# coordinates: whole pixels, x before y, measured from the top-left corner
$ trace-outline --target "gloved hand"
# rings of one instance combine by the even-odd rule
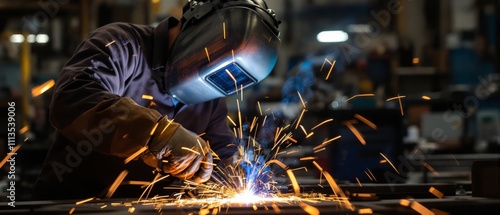
[[[150,166],[157,168],[166,173],[183,180],[190,179],[198,183],[206,182],[211,176],[213,168],[212,164],[213,160],[210,148],[208,143],[194,133],[186,129],[182,126],[164,116],[159,120],[158,125],[151,138],[148,147],[148,151],[146,151],[142,158],[144,162]]]

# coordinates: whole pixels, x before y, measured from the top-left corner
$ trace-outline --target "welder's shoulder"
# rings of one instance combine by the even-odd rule
[[[125,44],[129,42],[134,41],[149,39],[152,34],[152,27],[145,25],[140,25],[122,22],[114,22],[116,23],[111,23],[100,27],[93,31],[89,36],[89,38],[95,38],[111,40],[109,42],[113,41],[118,42]]]

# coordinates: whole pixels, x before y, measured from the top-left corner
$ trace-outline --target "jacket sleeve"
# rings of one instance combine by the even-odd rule
[[[215,100],[214,105],[212,116],[209,124],[206,131],[206,135],[204,138],[209,140],[210,147],[218,156],[222,160],[230,158],[237,150],[237,145],[234,133],[232,131],[229,126],[227,121],[228,111],[226,100],[225,98],[222,98]]]
[[[152,130],[161,114],[154,110],[142,107],[135,103],[131,98],[121,97],[125,88],[137,69],[136,62],[133,58],[140,54],[140,43],[133,39],[125,24],[112,24],[98,29],[91,34],[86,40],[79,45],[75,53],[63,68],[55,89],[51,104],[50,119],[51,124],[63,135],[79,147],[84,147],[89,142],[93,145],[92,150],[96,150],[101,153],[124,157],[131,155],[147,144]]]

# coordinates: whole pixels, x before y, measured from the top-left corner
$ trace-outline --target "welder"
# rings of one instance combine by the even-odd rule
[[[80,199],[92,197],[102,198],[123,170],[129,171],[112,198],[138,198],[144,189],[131,182],[151,182],[157,174],[170,175],[164,183],[171,183],[171,179],[191,180],[198,183],[206,182],[210,177],[215,163],[231,161],[237,153],[236,140],[227,122],[228,110],[225,97],[261,81],[269,75],[276,63],[278,48],[280,44],[278,24],[274,11],[262,0],[213,0],[197,1],[191,0],[183,7],[183,17],[179,20],[170,16],[155,27],[125,23],[112,23],[96,29],[78,46],[74,54],[63,68],[55,88],[50,108],[50,122],[57,129],[54,140],[34,189],[33,199]],[[159,182],[152,193],[161,195],[165,185]]]

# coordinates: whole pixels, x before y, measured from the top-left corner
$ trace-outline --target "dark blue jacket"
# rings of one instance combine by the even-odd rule
[[[123,181],[152,181],[154,177],[153,168],[147,166],[140,158],[124,165],[124,160],[147,144],[152,129],[161,115],[165,115],[197,134],[205,134],[201,136],[210,143],[212,149],[223,159],[229,157],[236,149],[233,144],[235,140],[226,120],[228,112],[224,98],[193,105],[175,105],[170,96],[165,93],[162,78],[169,53],[168,46],[168,30],[178,24],[178,19],[168,18],[155,27],[122,23],[115,23],[104,26],[91,33],[87,39],[81,43],[74,54],[64,67],[57,82],[51,105],[50,122],[57,129],[53,143],[34,191],[33,199],[78,199],[101,196],[107,192],[109,187],[124,169],[130,171]],[[141,190],[138,185],[121,185],[114,197],[139,197]]]

